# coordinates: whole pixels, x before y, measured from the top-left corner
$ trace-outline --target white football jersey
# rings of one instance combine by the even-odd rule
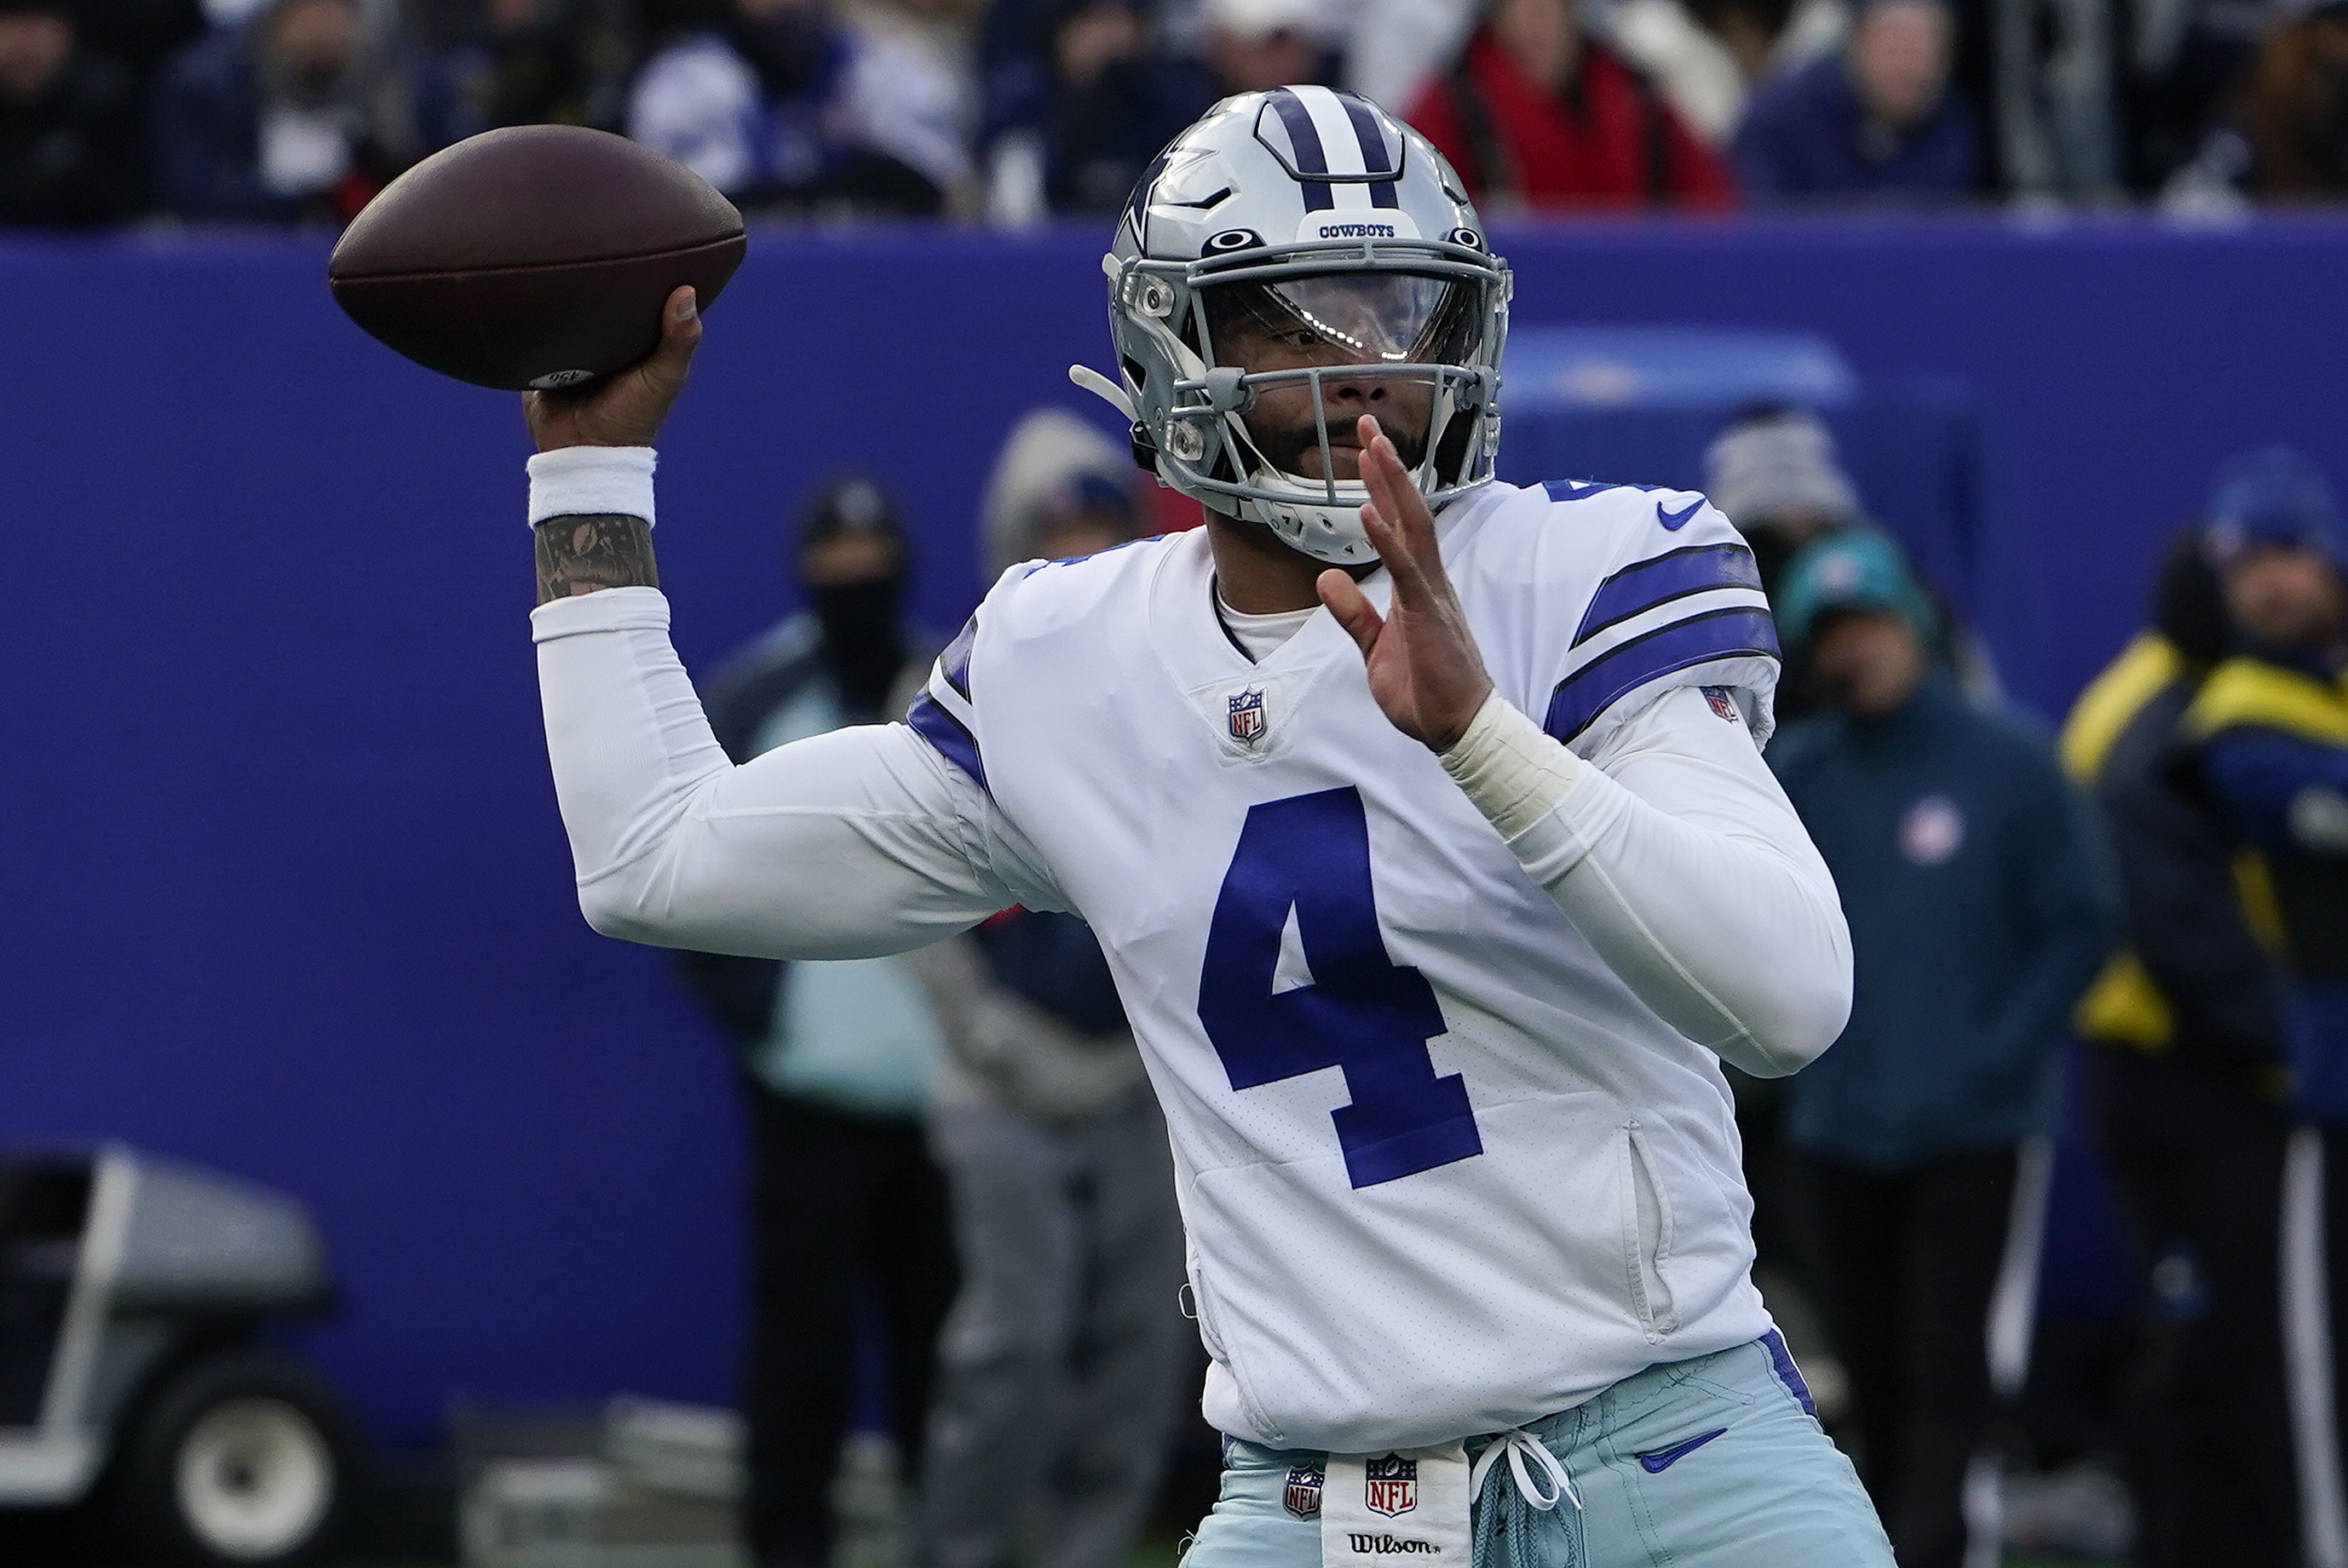
[[[1650,1010],[1601,959],[1425,746],[1400,733],[1371,700],[1358,651],[1325,610],[1260,664],[1248,661],[1219,620],[1203,529],[1006,574],[939,664],[910,723],[977,784],[1033,847],[1061,898],[1099,933],[1166,1112],[1175,1149],[1198,1317],[1212,1359],[1205,1413],[1219,1429],[1272,1444],[1362,1453],[1498,1430],[1570,1406],[1643,1368],[1749,1342],[1770,1326],[1750,1281],[1749,1212],[1729,1093],[1715,1057]],[[1440,518],[1442,554],[1498,692],[1586,757],[1663,690],[1694,685],[1766,739],[1777,651],[1752,557],[1724,518],[1694,493],[1556,484],[1479,490]]]

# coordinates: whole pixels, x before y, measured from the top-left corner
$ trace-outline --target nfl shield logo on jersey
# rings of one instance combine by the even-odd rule
[[[1366,1461],[1365,1506],[1374,1512],[1395,1517],[1415,1509],[1417,1500],[1417,1461],[1392,1454],[1373,1460]]]
[[[1325,1473],[1323,1466],[1306,1463],[1292,1466],[1286,1479],[1283,1500],[1287,1511],[1302,1519],[1317,1518],[1321,1512]]]
[[[1232,738],[1243,743],[1251,744],[1263,735],[1267,723],[1264,695],[1262,689],[1251,689],[1232,695],[1228,700],[1228,714],[1229,731]]]

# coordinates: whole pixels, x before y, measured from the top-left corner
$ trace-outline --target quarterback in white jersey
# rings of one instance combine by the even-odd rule
[[[604,389],[530,405],[541,604],[534,618],[550,746],[584,909],[598,930],[654,943],[803,959],[901,952],[1017,903],[1081,914],[1107,951],[1171,1131],[1197,1316],[1211,1360],[1203,1409],[1231,1441],[1224,1495],[1191,1547],[1190,1568],[1282,1568],[1399,1553],[1526,1563],[1889,1563],[1889,1550],[1849,1469],[1829,1446],[1748,1276],[1753,1248],[1724,1059],[1763,1076],[1794,1071],[1833,1041],[1849,1005],[1849,948],[1832,881],[1758,754],[1770,726],[1777,648],[1750,553],[1697,494],[1562,482],[1520,489],[1491,479],[1509,276],[1440,155],[1371,104],[1320,87],[1230,98],[1169,147],[1142,180],[1107,261],[1120,381],[1078,373],[1132,418],[1138,456],[1210,508],[1204,529],[1007,573],[939,663],[906,723],[839,732],[730,765],[671,649],[650,559],[652,440],[700,332],[682,291],[655,358]]]

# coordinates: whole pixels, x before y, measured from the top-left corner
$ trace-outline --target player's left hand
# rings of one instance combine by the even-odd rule
[[[1362,650],[1373,697],[1396,728],[1440,753],[1457,743],[1493,689],[1440,556],[1434,518],[1392,443],[1370,416],[1358,421],[1363,477],[1373,500],[1361,510],[1365,529],[1394,584],[1389,610],[1382,617],[1347,572],[1334,569],[1323,572],[1315,583],[1320,599]]]

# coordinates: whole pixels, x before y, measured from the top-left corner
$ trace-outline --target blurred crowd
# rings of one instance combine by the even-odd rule
[[[2333,1346],[2348,1310],[2348,551],[2330,481],[2305,456],[2276,446],[2231,458],[2163,545],[2142,630],[2086,688],[2057,734],[1998,697],[1989,664],[1835,464],[1827,429],[1806,414],[1778,409],[1737,423],[1714,444],[1710,489],[1755,546],[1787,656],[1789,723],[1766,755],[1833,871],[1849,920],[1858,982],[1849,1027],[1826,1057],[1779,1088],[1740,1083],[1764,1290],[1782,1317],[1815,1304],[1849,1402],[1835,1436],[1853,1451],[1905,1568],[1982,1560],[1980,1478],[2000,1447],[2050,1465],[2100,1447],[2134,1499],[2134,1563],[2288,1564],[2338,1561],[2346,1358]],[[2101,1371],[2031,1365],[2051,1344],[2034,1310],[2058,1105],[2067,1097],[2116,1199],[2135,1266],[2137,1320],[2103,1349]]]
[[[555,121],[620,131],[679,158],[752,211],[824,216],[933,215],[1012,226],[1113,211],[1170,135],[1226,93],[1308,80],[1347,87],[1400,112],[1447,153],[1489,212],[2014,202],[2099,205],[2151,200],[2198,212],[2348,197],[2348,4],[2339,0],[0,0],[0,224],[93,226],[144,220],[280,224],[344,222],[405,166],[457,139],[492,128]]]
[[[2331,487],[2308,459],[2278,447],[2230,461],[2166,547],[2142,632],[2088,689],[2061,732],[2003,697],[1989,652],[1867,503],[1820,417],[1771,405],[1734,415],[1709,446],[1704,489],[1751,545],[1787,654],[1768,762],[1833,873],[1849,924],[1858,981],[1848,1028],[1819,1062],[1782,1081],[1730,1075],[1755,1204],[1756,1278],[1910,1568],[1994,1561],[1996,1473],[2083,1465],[2106,1487],[2037,1511],[2040,1543],[2121,1553],[2148,1568],[2224,1563],[2289,1568],[2348,1502],[2337,1432],[2348,1364],[2328,1343],[2347,1306],[2348,1196],[2348,548]],[[736,1044],[752,1136],[753,1333],[745,1386],[752,1438],[747,1537],[760,1568],[810,1568],[841,1560],[832,1506],[863,1334],[887,1342],[887,1423],[902,1461],[914,1559],[939,1568],[1119,1568],[1188,1434],[1211,1487],[1211,1433],[1181,1409],[1195,1398],[1200,1355],[1180,1312],[1184,1246],[1161,1122],[1097,943],[1079,920],[1011,908],[973,933],[901,958],[791,964],[687,954],[685,978]],[[786,535],[784,565],[809,599],[701,684],[717,737],[738,761],[805,735],[896,713],[955,653],[903,610],[912,538],[881,480],[849,473],[812,491]],[[1156,527],[1126,451],[1069,412],[1045,407],[1015,422],[988,482],[977,530],[985,568],[1107,548]],[[2084,1358],[2047,1336],[2035,1309],[2057,1124],[2068,1098],[2116,1195],[2134,1262],[2138,1314]],[[1174,1487],[1169,1517],[1205,1507]]]
[[[838,1560],[842,1436],[856,1408],[859,1332],[886,1341],[887,1424],[914,1504],[907,1522],[928,1568],[1120,1568],[1155,1501],[1204,1358],[1178,1306],[1185,1254],[1167,1134],[1099,943],[1075,917],[1011,908],[971,932],[898,958],[786,964],[716,955],[682,955],[683,979],[736,1047],[750,1135],[753,1303],[745,1388],[750,1482],[743,1533],[759,1568],[822,1568]],[[716,738],[737,763],[794,740],[902,713],[950,648],[904,611],[913,547],[895,497],[877,477],[848,472],[817,487],[787,529],[781,565],[806,590],[808,604],[739,650],[699,685]],[[989,579],[1020,560],[1094,553],[1133,539],[1146,526],[1130,453],[1070,413],[1042,408],[1019,420],[990,475],[977,533]]]

